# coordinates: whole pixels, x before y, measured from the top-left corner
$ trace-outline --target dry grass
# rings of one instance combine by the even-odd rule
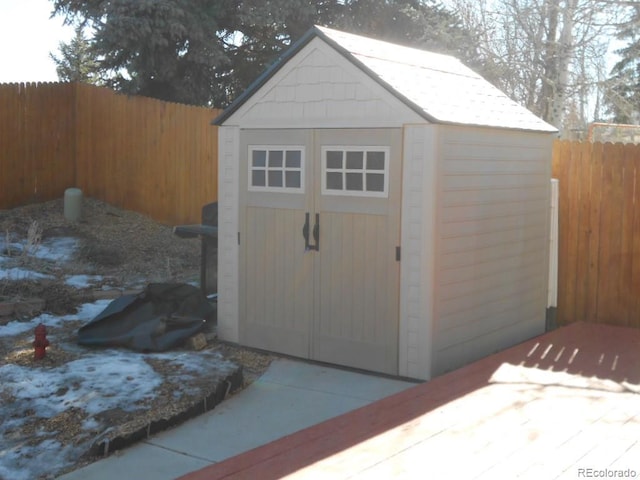
[[[23,241],[24,248],[1,253],[11,261],[33,270],[51,275],[54,279],[33,281],[29,280],[0,280],[0,299],[44,298],[46,311],[58,315],[72,313],[89,298],[91,292],[77,289],[63,283],[64,276],[78,274],[99,274],[104,278],[95,288],[107,286],[122,290],[141,288],[150,282],[191,281],[199,279],[200,265],[200,241],[196,239],[182,239],[172,234],[172,226],[159,224],[140,214],[120,210],[97,200],[84,198],[82,220],[76,223],[64,219],[62,199],[0,212],[0,232],[4,232],[6,246],[18,241]],[[210,331],[206,350],[214,350],[243,368],[245,385],[259,377],[266,370],[274,356],[219,342]],[[166,416],[167,405],[174,409],[193,404],[192,387],[200,387],[200,395],[210,394],[211,379],[203,378],[190,385],[180,385],[170,381],[165,382],[157,399],[146,407],[149,418]],[[62,346],[64,342],[74,344],[78,329],[83,322],[68,322],[56,328],[55,335],[61,341],[48,347],[46,356],[39,366],[54,367],[75,360],[81,353],[75,349],[68,351]],[[33,365],[32,331],[15,337],[0,339],[0,363],[10,363],[23,366]],[[75,256],[67,262],[57,262],[33,257],[46,240],[57,237],[70,237],[79,240]],[[84,416],[78,409],[71,409],[49,420],[45,427],[61,432],[59,441],[72,443]],[[141,418],[133,419],[122,411],[104,412],[112,425],[124,425],[124,429],[135,427]],[[151,360],[150,365],[160,374],[170,379],[170,363]],[[80,459],[75,468],[96,459]],[[182,388],[185,394],[178,395]]]

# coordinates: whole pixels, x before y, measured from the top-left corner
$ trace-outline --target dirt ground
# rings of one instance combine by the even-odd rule
[[[200,244],[198,239],[180,239],[173,234],[171,227],[159,224],[145,216],[134,212],[121,210],[91,198],[84,198],[82,209],[82,219],[76,223],[67,221],[63,216],[63,199],[8,210],[0,211],[0,234],[11,239],[27,238],[31,226],[36,222],[40,238],[61,237],[73,237],[80,240],[80,248],[73,261],[60,264],[40,261],[27,255],[23,259],[28,266],[40,267],[39,271],[57,276],[68,274],[98,274],[104,277],[104,284],[126,288],[139,287],[147,282],[166,281],[185,281],[197,279],[200,265]],[[48,298],[47,310],[64,313],[68,308],[63,294],[61,299]],[[0,294],[32,294],[37,292],[29,290],[27,285],[19,285],[20,293],[10,285],[3,285]],[[42,285],[32,285],[37,291]],[[53,288],[47,284],[46,289]],[[62,292],[57,291],[55,297]]]
[[[92,301],[106,293],[141,290],[146,284],[154,282],[191,282],[199,280],[200,264],[200,239],[181,239],[173,234],[172,227],[159,224],[141,214],[121,210],[92,198],[84,198],[83,203],[83,214],[80,222],[72,223],[63,218],[63,199],[7,210],[0,210],[0,233],[5,245],[27,238],[29,248],[37,248],[39,242],[52,237],[71,237],[79,240],[79,245],[71,261],[59,262],[36,258],[17,248],[0,253],[13,258],[13,262],[21,267],[50,275],[54,279],[38,280],[10,280],[0,278],[0,302],[18,301],[36,298],[45,300],[42,311],[57,315],[73,314],[79,305]],[[194,403],[193,386],[198,387],[199,395],[209,395],[214,387],[208,378],[194,381],[199,385],[180,385],[170,382],[170,364],[157,361],[150,363],[155,371],[167,377],[156,399],[145,407],[149,418],[135,418],[123,411],[108,412],[110,423],[128,428],[139,428],[139,423],[169,414],[168,409],[177,411]],[[264,372],[274,356],[217,341],[213,328],[206,331],[207,345],[204,352],[218,352],[225,358],[241,366],[245,386]],[[0,364],[11,363],[24,366],[33,364],[32,331],[16,338],[6,339],[0,338]],[[69,411],[58,418],[49,419],[50,427],[60,431],[58,441],[73,442],[75,429],[83,419],[77,410]],[[47,350],[46,366],[56,366],[73,360],[83,353],[75,349],[67,351],[63,348],[53,346]],[[66,276],[76,274],[100,275],[102,279],[90,288],[79,289],[65,284],[62,280]],[[55,331],[72,343],[82,322],[65,322],[65,331]],[[72,469],[94,461],[95,457],[83,457]],[[11,317],[0,317],[0,324],[16,320],[14,313]],[[39,312],[31,311],[23,314],[26,321]],[[182,388],[185,393],[176,401],[176,391]]]

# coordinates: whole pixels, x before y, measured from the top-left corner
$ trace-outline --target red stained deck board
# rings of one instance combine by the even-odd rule
[[[184,476],[180,480],[249,479],[275,479],[285,476],[420,416],[462,396],[488,385],[493,373],[504,363],[547,370],[561,371],[586,376],[640,384],[640,330],[596,324],[575,323],[530,340],[439,377],[363,407],[292,434],[275,441]]]

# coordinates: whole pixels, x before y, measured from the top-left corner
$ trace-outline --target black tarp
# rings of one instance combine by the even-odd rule
[[[204,328],[207,321],[214,321],[215,309],[207,300],[199,288],[186,284],[153,283],[148,285],[144,291],[136,295],[124,295],[111,302],[104,310],[78,331],[78,343],[87,346],[118,346],[140,351],[163,351],[178,345]]]

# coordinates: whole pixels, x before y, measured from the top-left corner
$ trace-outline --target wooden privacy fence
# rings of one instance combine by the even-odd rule
[[[80,187],[84,194],[125,209],[138,211],[166,224],[199,223],[201,206],[217,200],[217,128],[209,124],[219,110],[170,103],[143,97],[130,97],[118,94],[108,89],[77,83],[54,83],[50,84],[0,84],[0,209],[62,197],[67,187]]]
[[[73,185],[75,181],[75,143],[75,87],[70,84],[0,84],[0,209],[21,205],[30,201],[53,199],[61,194],[65,188]]]
[[[559,179],[559,240],[558,263],[558,323],[563,324],[575,321],[583,321],[640,327],[640,145],[559,141],[555,142],[553,154],[553,177]]]
[[[67,187],[79,187],[87,195],[125,209],[138,211],[166,224],[199,223],[201,206],[217,200],[217,129],[209,123],[221,111],[164,102],[149,98],[124,96],[107,89],[76,83],[52,83],[48,84],[0,84],[0,209],[62,197]],[[555,141],[553,153],[553,177],[559,179],[559,213],[557,318],[560,325],[575,321],[601,322],[640,328],[640,145]]]

